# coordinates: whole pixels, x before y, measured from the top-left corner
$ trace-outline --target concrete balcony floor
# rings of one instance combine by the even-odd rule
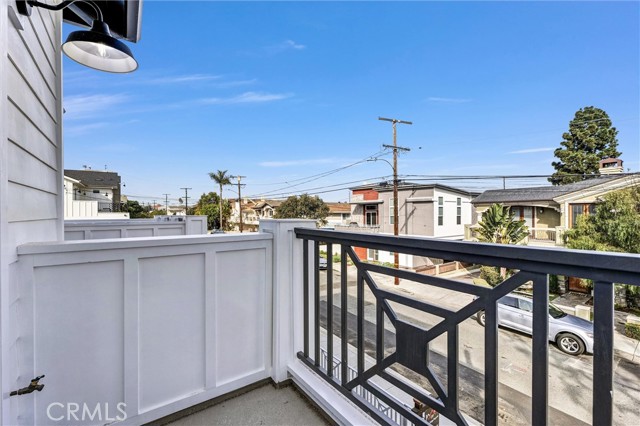
[[[323,426],[331,424],[305,396],[293,385],[287,386],[279,389],[271,384],[267,384],[228,399],[222,396],[222,401],[207,403],[185,410],[175,415],[152,424],[157,425],[169,424],[173,426],[236,425],[294,425]],[[177,415],[182,417],[176,419]]]

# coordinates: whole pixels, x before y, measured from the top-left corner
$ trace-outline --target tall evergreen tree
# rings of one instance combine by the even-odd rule
[[[591,106],[581,109],[576,112],[574,119],[569,122],[569,132],[562,133],[563,141],[559,144],[562,146],[554,151],[554,155],[560,161],[554,161],[552,165],[556,171],[549,179],[552,184],[559,185],[571,183],[587,179],[591,175],[598,175],[599,161],[606,158],[617,158],[622,154],[617,149],[618,143],[617,136],[618,132],[612,123],[607,113],[604,110]]]

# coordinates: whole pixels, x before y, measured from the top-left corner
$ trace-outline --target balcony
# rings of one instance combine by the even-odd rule
[[[56,419],[72,404],[90,407],[123,407],[126,416],[120,424],[139,424],[191,414],[190,410],[258,385],[291,383],[337,424],[510,424],[519,421],[535,424],[558,424],[573,420],[595,424],[624,424],[640,415],[636,387],[623,385],[637,379],[638,364],[624,364],[614,355],[613,282],[640,285],[639,256],[422,239],[319,230],[311,220],[265,220],[257,233],[106,239],[30,244],[19,247],[18,280],[11,288],[11,319],[12,389],[23,387],[31,378],[45,373],[43,391],[12,398],[11,424],[62,424]],[[586,278],[595,281],[595,343],[593,356],[568,357],[548,342],[548,273]],[[428,276],[363,262],[355,255],[354,246],[503,267],[516,272],[496,288],[478,287],[459,279]],[[533,282],[533,339],[497,329],[497,300],[527,282]],[[252,423],[256,407],[248,393],[233,402],[241,407],[236,423]],[[339,264],[329,257],[326,271],[319,269],[319,246],[342,253]],[[220,415],[215,406],[182,420],[184,425]],[[298,423],[318,422],[316,413],[301,410]],[[474,319],[480,310],[487,314],[484,329]],[[86,419],[67,419],[66,424],[94,424]],[[399,288],[390,284],[395,275],[402,279]],[[277,399],[282,390],[265,390]]]

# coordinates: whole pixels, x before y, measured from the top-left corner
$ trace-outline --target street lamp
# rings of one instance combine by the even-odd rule
[[[410,148],[400,147],[397,146],[397,142],[396,123],[412,125],[412,122],[391,118],[378,117],[379,120],[391,122],[393,130],[393,145],[383,145],[384,148],[389,148],[393,149],[393,188],[394,210],[394,236],[399,236],[399,228],[398,221],[399,223],[398,204],[398,185],[397,162],[397,158],[398,150],[409,152]],[[394,252],[394,267],[399,270],[399,256],[398,252]],[[395,285],[399,285],[399,277],[396,276],[394,280]]]

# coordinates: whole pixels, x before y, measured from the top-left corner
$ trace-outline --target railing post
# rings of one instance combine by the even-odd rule
[[[613,342],[614,320],[614,292],[613,283],[597,281],[594,284],[594,351],[593,374],[593,425],[612,425],[613,386]]]
[[[297,351],[302,350],[304,333],[303,326],[302,296],[303,268],[302,256],[303,240],[295,238],[294,228],[316,228],[315,220],[260,220],[259,231],[273,234],[272,267],[273,288],[272,331],[272,370],[271,377],[277,384],[288,378],[287,366],[294,359]]]

